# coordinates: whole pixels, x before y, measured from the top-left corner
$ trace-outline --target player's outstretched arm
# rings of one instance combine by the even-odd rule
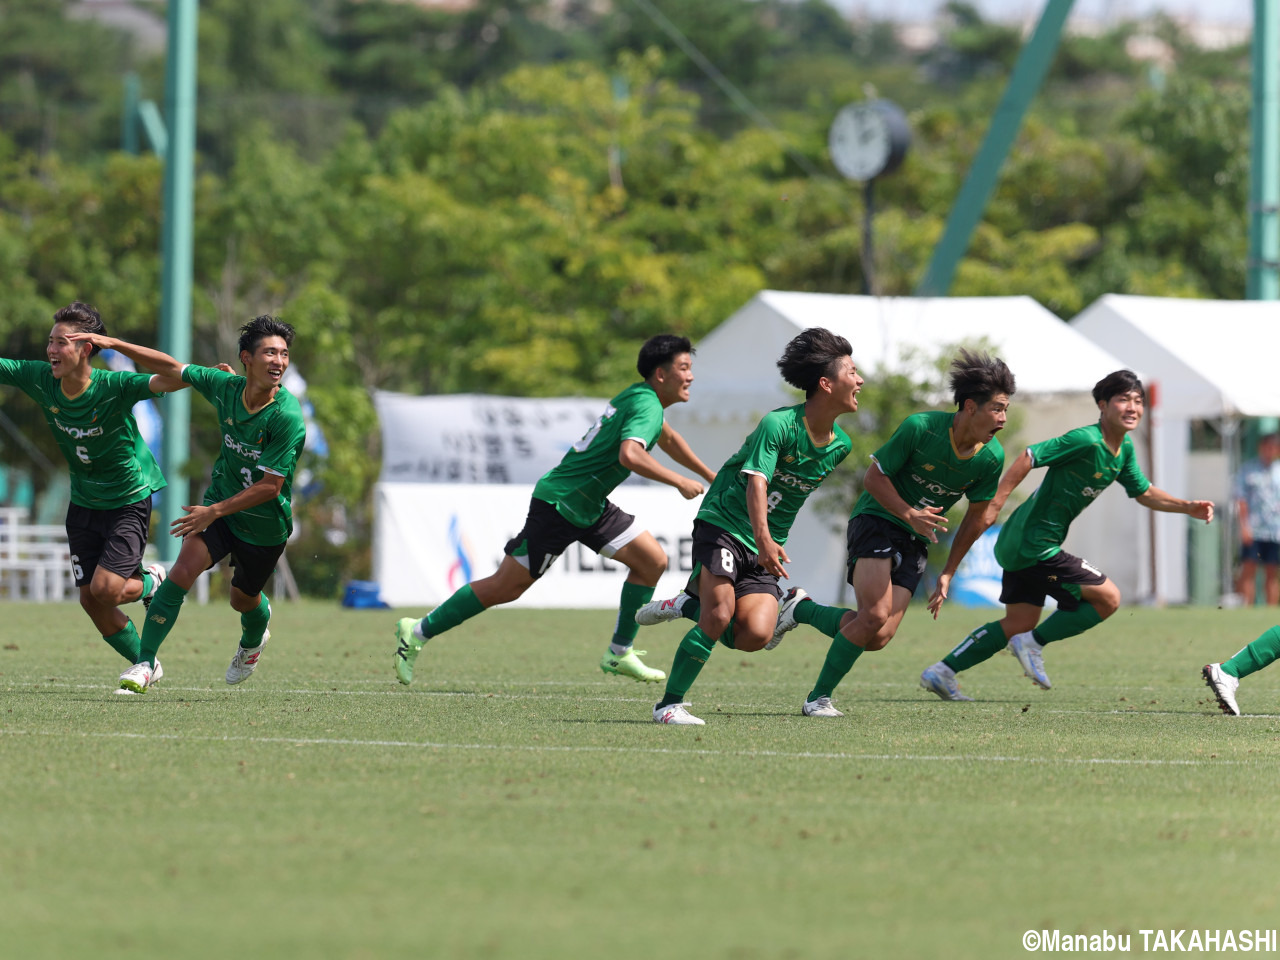
[[[284,476],[265,472],[257,481],[223,501],[207,505],[183,505],[186,515],[172,522],[170,531],[173,536],[183,538],[204,531],[217,519],[270,501],[278,497],[283,486]]]
[[[783,579],[789,579],[784,564],[790,561],[783,547],[774,540],[768,525],[768,483],[762,475],[752,473],[747,476],[746,502],[747,510],[757,548],[759,563],[770,573]]]
[[[676,462],[704,478],[708,484],[714,482],[716,474],[707,467],[704,462],[700,460],[689,445],[679,433],[664,422],[662,431],[657,441],[658,446]]]
[[[936,544],[938,533],[947,533],[946,518],[942,514],[942,508],[933,506],[921,508],[911,507],[900,495],[887,475],[883,472],[878,463],[873,462],[864,476],[864,487],[887,511],[909,525],[913,531]]]
[[[132,360],[136,364],[154,373],[150,386],[154,393],[169,393],[184,389],[190,385],[181,379],[183,364],[161,351],[134,344],[113,337],[80,331],[67,333],[67,340],[74,342],[89,342],[102,349],[115,350]]]
[[[964,557],[973,544],[994,522],[996,514],[988,514],[989,501],[970,502],[953,539],[945,565],[937,584],[928,601],[928,608],[936,620],[943,602],[947,599],[950,583]]]
[[[1182,513],[1207,523],[1211,522],[1214,514],[1214,505],[1212,501],[1202,500],[1186,500],[1175,497],[1153,485],[1135,499],[1147,508],[1160,512]]]
[[[996,493],[987,506],[987,512],[986,523],[988,527],[994,523],[1012,491],[1021,483],[1035,466],[1034,461],[1029,450],[1025,450],[1005,472],[998,485]]]
[[[703,493],[703,488],[700,483],[666,468],[650,455],[641,442],[629,439],[622,442],[619,454],[619,463],[627,469],[643,477],[673,486],[687,499],[692,499]]]

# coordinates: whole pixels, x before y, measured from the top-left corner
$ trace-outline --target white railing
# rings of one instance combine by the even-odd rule
[[[26,524],[26,508],[0,507],[0,598],[38,601],[61,601],[78,599],[79,592],[74,582],[65,528],[59,525]]]

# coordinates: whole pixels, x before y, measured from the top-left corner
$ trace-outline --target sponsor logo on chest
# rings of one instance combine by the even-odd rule
[[[55,417],[54,422],[57,428],[71,437],[78,440],[87,438],[103,436],[105,433],[104,428],[100,426],[85,428],[69,425],[63,423]]]
[[[251,460],[256,461],[261,457],[261,449],[256,449],[250,446],[245,445],[228,433],[224,433],[224,446],[241,456]],[[257,443],[261,444],[263,436],[261,431],[258,436]]]

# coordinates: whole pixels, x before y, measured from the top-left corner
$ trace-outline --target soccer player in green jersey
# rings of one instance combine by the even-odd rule
[[[857,396],[864,381],[857,373],[849,341],[823,328],[809,328],[791,340],[777,364],[785,381],[806,393],[805,402],[768,413],[721,469],[694,521],[692,556],[696,564],[687,592],[698,605],[697,624],[687,632],[677,649],[664,696],[653,708],[654,722],[675,725],[704,725],[704,721],[690,713],[685,697],[718,641],[746,653],[766,648],[774,635],[779,609],[779,578],[787,578],[785,542],[800,507],[851,450],[851,440],[835,419],[858,408]]]
[[[989,507],[988,520],[992,522],[1014,488],[1037,466],[1049,468],[1039,488],[1013,512],[998,536],[994,553],[1004,572],[1000,601],[1005,604],[1005,618],[978,627],[945,657],[922,672],[921,686],[946,700],[972,700],[961,693],[954,674],[983,662],[1008,644],[1027,676],[1043,689],[1051,688],[1041,657],[1044,645],[1081,634],[1117,611],[1121,598],[1118,587],[1095,566],[1061,549],[1071,523],[1111,482],[1118,481],[1129,496],[1152,510],[1185,514],[1210,523],[1215,508],[1211,501],[1179,499],[1153,486],[1141,471],[1129,433],[1137,427],[1144,412],[1145,392],[1142,382],[1131,370],[1120,370],[1097,382],[1092,392],[1100,414],[1099,422],[1028,447],[1007,470]],[[1055,598],[1058,610],[1038,626],[1047,595]]]
[[[597,422],[535,486],[524,528],[505,545],[505,557],[494,575],[464,585],[423,619],[403,618],[397,622],[394,667],[400,683],[411,684],[415,661],[424,643],[493,606],[514,601],[538,580],[570,544],[578,542],[630,568],[622,589],[618,617],[611,643],[599,663],[604,672],[647,682],[661,681],[666,674],[647,666],[632,647],[637,631],[635,611],[650,600],[667,563],[666,553],[654,537],[607,497],[631,472],[675,487],[688,500],[703,494],[703,485],[663,466],[648,452],[655,443],[678,463],[711,482],[715,476],[664,418],[665,407],[689,400],[693,347],[687,338],[667,334],[650,338],[641,348],[636,368],[642,379],[613,398]]]
[[[295,328],[271,316],[260,316],[245,324],[240,330],[239,357],[246,373],[242,376],[207,367],[182,363],[156,350],[100,336],[80,335],[98,346],[114,348],[140,365],[192,385],[216,410],[223,442],[202,505],[185,505],[186,516],[174,521],[170,532],[184,540],[179,556],[152,600],[143,630],[137,662],[120,677],[121,689],[142,693],[152,681],[156,653],[176,621],[186,595],[199,575],[229,555],[234,572],[229,593],[230,606],[240,614],[242,634],[225,677],[227,684],[240,683],[252,674],[269,637],[270,605],[263,590],[292,532],[291,488],[297,461],[305,441],[305,423],[299,402],[282,385]]]
[[[135,403],[186,387],[176,378],[94,368],[90,363],[99,347],[73,339],[78,332],[104,333],[106,328],[96,308],[77,300],[56,312],[47,345],[47,362],[0,359],[0,384],[15,385],[38,403],[69,468],[71,487],[66,525],[72,570],[82,606],[106,642],[132,664],[139,652],[139,635],[130,619],[118,606],[141,599],[149,603],[165,573],[160,565],[141,566],[148,534],[152,494],[167,485],[138,428],[132,411]],[[163,675],[157,668],[151,682]]]
[[[996,435],[1005,426],[1009,405],[1016,388],[1014,376],[1002,360],[962,349],[950,366],[949,382],[957,410],[917,413],[905,419],[892,436],[873,456],[848,525],[848,580],[855,592],[857,611],[818,604],[798,590],[776,629],[779,636],[797,623],[807,623],[833,639],[817,680],[801,708],[805,716],[828,718],[844,715],[830,702],[834,690],[864,652],[881,650],[894,638],[925,569],[928,545],[946,530],[945,513],[964,496],[969,505],[955,534],[943,571],[927,605],[935,619],[948,594],[951,579],[968,550],[995,518],[986,509],[995,493],[1005,457]]]

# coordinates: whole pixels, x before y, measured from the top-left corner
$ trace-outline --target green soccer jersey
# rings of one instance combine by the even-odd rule
[[[222,439],[221,450],[213,466],[210,485],[205,493],[203,504],[208,505],[228,499],[259,480],[262,472],[283,476],[284,481],[278,496],[261,504],[227,515],[225,519],[235,536],[247,543],[264,546],[273,546],[286,542],[292,531],[291,487],[298,458],[305,442],[306,428],[300,404],[290,392],[280,387],[272,401],[255,413],[249,413],[243,401],[247,378],[211,368],[191,364],[183,368],[182,378],[211,403],[217,412]]]
[[[851,451],[851,439],[839,425],[833,425],[833,438],[821,447],[815,444],[804,421],[804,403],[769,412],[745,440],[740,450],[727,460],[705,496],[696,517],[730,532],[754,553],[758,551],[747,508],[747,484],[751,474],[767,479],[768,530],[776,543],[784,545],[797,513],[808,497]]]
[[[915,508],[942,507],[944,513],[964,496],[971,502],[991,501],[995,494],[1004,462],[1004,450],[996,438],[981,446],[967,458],[957,453],[951,431],[954,413],[934,411],[915,414],[906,418],[886,443],[871,456],[880,470],[887,476],[902,499]],[[852,515],[875,515],[889,520],[919,539],[929,542],[902,520],[894,516],[865,489],[855,504]]]
[[[38,403],[70,470],[71,502],[96,511],[114,509],[140,501],[166,486],[163,474],[142,438],[131,409],[137,402],[162,395],[150,391],[150,374],[92,369],[88,387],[74,399],[66,397],[48,362],[0,359],[0,383],[19,387]]]
[[[1096,423],[1028,447],[1035,466],[1049,468],[1038,489],[1013,512],[1000,531],[995,548],[996,559],[1005,570],[1022,569],[1051,558],[1060,552],[1071,522],[1113,481],[1118,480],[1130,497],[1138,497],[1151,486],[1138,465],[1134,446],[1129,436],[1125,435],[1118,453],[1113,454],[1103,438],[1101,427]]]
[[[608,496],[631,472],[619,462],[621,444],[628,440],[637,440],[648,451],[660,437],[664,421],[663,407],[655,391],[649,384],[642,382],[630,386],[612,399],[601,416],[584,436],[572,446],[560,463],[541,478],[535,486],[532,496],[553,505],[561,516],[574,525],[585,528],[597,522],[603,514]]]

